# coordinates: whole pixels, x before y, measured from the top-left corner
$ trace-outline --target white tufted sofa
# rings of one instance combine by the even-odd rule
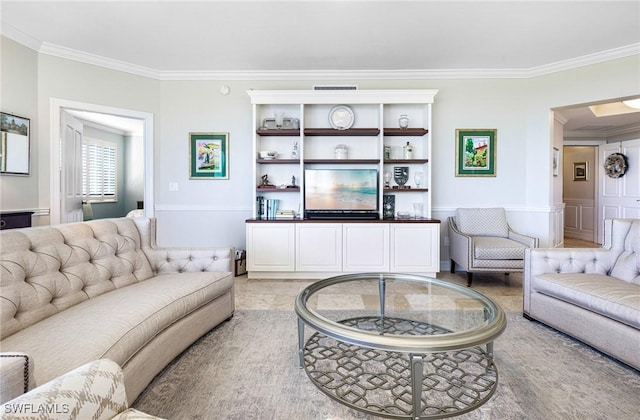
[[[33,388],[91,361],[105,358],[113,360],[121,366],[124,373],[128,402],[132,403],[156,375],[175,357],[210,329],[232,316],[234,311],[234,294],[232,268],[233,248],[192,249],[180,248],[160,248],[155,245],[156,220],[147,218],[123,218],[100,220],[54,226],[0,231],[0,349],[4,352],[18,352],[25,355],[25,380],[19,387]],[[2,383],[2,399],[10,399],[11,384]],[[2,374],[3,380],[12,376]]]
[[[525,256],[524,293],[524,314],[527,318],[538,320],[570,335],[640,370],[640,219],[611,219],[605,221],[604,232],[605,242],[602,248],[574,248],[532,249],[527,251]]]

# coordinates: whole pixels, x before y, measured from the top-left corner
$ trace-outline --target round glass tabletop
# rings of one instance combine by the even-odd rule
[[[341,341],[366,347],[396,351],[427,353],[462,349],[491,342],[503,332],[507,323],[504,311],[492,300],[473,289],[438,279],[416,275],[387,273],[383,274],[369,273],[357,273],[338,276],[321,280],[308,286],[298,294],[295,304],[296,313],[303,322],[317,331]],[[382,321],[366,323],[344,323],[345,319],[353,316],[383,319],[403,319],[410,323],[433,326],[432,330],[419,328],[411,332],[407,331],[408,326],[397,326],[393,328],[384,328]]]
[[[297,296],[295,310],[298,316],[298,341],[299,363],[313,383],[328,396],[357,410],[377,416],[400,419],[431,419],[455,416],[474,410],[489,400],[497,388],[498,372],[493,360],[493,340],[503,332],[507,323],[503,310],[489,298],[472,289],[433,278],[414,275],[365,273],[344,275],[320,280],[303,289]],[[310,336],[304,334],[305,325],[317,331]]]

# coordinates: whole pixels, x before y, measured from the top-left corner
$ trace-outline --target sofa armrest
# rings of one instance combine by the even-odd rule
[[[234,268],[235,252],[233,247],[187,248],[158,247],[156,239],[157,220],[153,218],[140,218],[132,218],[141,236],[141,249],[147,257],[154,273],[170,273],[207,271],[228,272],[233,272]]]
[[[509,239],[514,240],[525,245],[530,248],[536,248],[539,242],[538,238],[533,237],[516,232],[509,228]]]
[[[101,359],[84,365],[36,388],[4,404],[2,411],[3,416],[17,420],[24,420],[38,418],[45,418],[53,420],[74,419],[84,419],[107,420],[126,410],[128,406],[122,370],[115,362],[107,359]]]
[[[3,403],[19,396],[29,391],[33,385],[33,373],[32,361],[27,354],[18,352],[2,352],[0,355],[0,402]]]

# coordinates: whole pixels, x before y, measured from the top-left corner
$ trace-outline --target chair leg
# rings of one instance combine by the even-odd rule
[[[473,276],[472,272],[467,272],[467,287],[471,287],[472,281],[472,276]]]
[[[451,259],[450,273],[455,273],[455,262],[452,260]]]

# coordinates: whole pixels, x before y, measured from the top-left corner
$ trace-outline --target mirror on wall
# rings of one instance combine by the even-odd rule
[[[29,175],[30,161],[30,119],[6,113],[0,113],[0,130],[1,134],[0,149],[0,173],[4,174]]]

